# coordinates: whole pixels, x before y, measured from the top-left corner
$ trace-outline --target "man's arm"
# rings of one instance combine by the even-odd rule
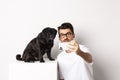
[[[93,62],[92,61],[92,56],[88,53],[86,53],[80,50],[79,46],[78,48],[79,49],[75,52],[80,56],[86,61],[89,63]]]
[[[76,41],[72,41],[69,45],[68,48],[70,49],[65,52],[68,52],[66,53],[75,52],[80,56],[86,61],[89,63],[93,62],[92,61],[92,56],[88,53],[86,53],[80,50],[80,46],[79,45]]]

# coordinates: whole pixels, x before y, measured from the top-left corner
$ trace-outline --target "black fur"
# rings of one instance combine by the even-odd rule
[[[51,56],[51,48],[53,47],[54,43],[54,39],[56,35],[57,31],[56,29],[47,27],[48,28],[42,29],[44,30],[40,33],[39,33],[37,37],[31,40],[25,49],[22,56],[19,54],[16,55],[16,59],[22,61],[28,62],[32,62],[37,61],[44,62],[43,56],[46,52],[49,59],[50,60],[54,60]]]

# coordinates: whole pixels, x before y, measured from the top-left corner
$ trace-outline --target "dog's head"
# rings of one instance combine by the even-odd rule
[[[57,33],[57,30],[53,28],[47,27],[48,28],[44,28],[39,36],[39,38],[46,39],[44,40],[50,41],[54,40],[55,37]]]

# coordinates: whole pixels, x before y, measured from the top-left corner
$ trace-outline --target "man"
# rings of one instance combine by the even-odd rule
[[[71,23],[63,23],[62,25],[58,27],[58,29],[59,39],[61,43],[60,44],[60,48],[64,48],[66,46],[62,46],[67,43],[68,44],[67,47],[68,49],[62,51],[57,57],[58,64],[59,70],[59,76],[60,80],[93,80],[93,76],[92,65],[93,61],[92,63],[92,57],[89,50],[83,45],[78,44],[74,39],[75,37],[74,31],[73,27]]]

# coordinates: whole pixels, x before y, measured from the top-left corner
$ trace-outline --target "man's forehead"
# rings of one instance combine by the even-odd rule
[[[69,29],[61,29],[60,28],[59,33],[64,33],[62,34],[67,33],[72,31]]]

